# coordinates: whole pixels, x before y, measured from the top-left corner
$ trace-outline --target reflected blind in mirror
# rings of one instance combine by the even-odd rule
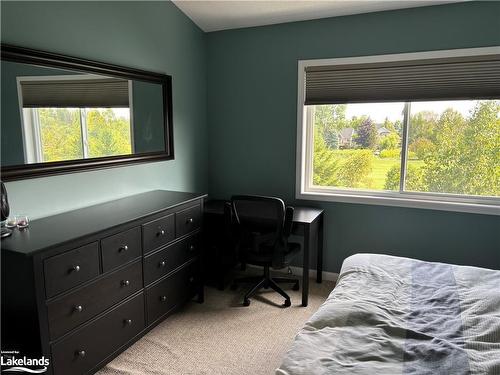
[[[89,78],[85,76],[77,78],[65,78],[35,79],[31,80],[28,78],[20,81],[22,93],[23,107],[28,108],[45,107],[58,108],[83,107],[87,108],[96,107],[104,108],[111,107],[129,107],[129,84],[128,80],[113,78]]]

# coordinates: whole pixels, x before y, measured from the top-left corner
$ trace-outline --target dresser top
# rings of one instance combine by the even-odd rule
[[[27,255],[31,255],[39,251],[46,249],[89,235],[134,221],[142,218],[188,202],[206,197],[206,194],[180,192],[159,190],[155,190],[75,210],[31,221],[29,228],[22,231],[15,229],[12,235],[1,240],[2,251],[6,250]]]

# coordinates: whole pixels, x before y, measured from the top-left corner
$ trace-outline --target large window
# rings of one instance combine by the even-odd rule
[[[328,75],[324,75],[325,68],[312,71],[322,73],[312,77],[314,89],[308,88],[301,91],[299,86],[298,198],[409,206],[500,214],[500,96],[483,98],[454,99],[447,95],[442,99],[434,97],[411,98],[400,100],[396,97],[379,96],[372,86],[364,92],[350,88],[363,86],[359,82],[344,91],[351,90],[355,103],[349,103],[349,98],[342,98],[343,93],[325,90],[336,71],[330,70]],[[308,61],[299,66],[299,74],[307,71],[307,66],[314,66],[314,61]],[[350,79],[355,75],[351,71],[341,77],[341,84]],[[399,94],[401,99],[408,94],[406,89]],[[365,70],[359,77],[367,76]],[[328,78],[320,81],[321,75]],[[387,95],[394,95],[388,90]],[[321,66],[326,64],[322,59]]]
[[[334,187],[344,189],[377,190],[399,190],[399,181],[395,187],[386,185],[386,176],[389,171],[396,170],[399,177],[401,166],[401,142],[403,127],[403,116],[405,103],[383,103],[369,104],[358,104],[318,105],[307,108],[311,113],[310,117],[314,133],[312,181],[312,185],[316,187]]]

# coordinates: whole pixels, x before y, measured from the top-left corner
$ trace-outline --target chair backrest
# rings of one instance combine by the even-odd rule
[[[283,234],[285,217],[285,204],[281,199],[273,197],[246,195],[239,195],[231,197],[231,204],[233,209],[234,221],[240,231],[251,233],[252,232],[258,232],[262,234],[269,234],[274,233],[274,240],[275,242],[282,238]]]
[[[293,216],[293,207],[285,207],[283,200],[274,197],[240,195],[232,197],[231,202],[232,211],[234,226],[233,226],[236,236],[235,246],[243,260],[247,251],[263,253],[262,252],[268,253],[272,258],[272,263],[273,267],[281,267],[285,258],[288,245],[288,238],[291,231]],[[255,241],[259,241],[259,245],[253,247]]]

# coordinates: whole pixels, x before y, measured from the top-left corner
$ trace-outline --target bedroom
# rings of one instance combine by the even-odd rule
[[[266,366],[260,373],[272,373],[281,363],[295,336],[333,289],[330,281],[341,269],[343,261],[355,253],[373,253],[496,270],[500,268],[498,198],[474,211],[472,203],[455,209],[431,202],[425,207],[331,200],[297,197],[298,175],[298,62],[303,61],[443,51],[498,48],[500,44],[499,28],[500,4],[496,2],[464,2],[445,4],[426,2],[425,6],[400,9],[371,8],[358,14],[329,13],[320,19],[291,19],[298,22],[265,22],[206,32],[184,13],[182,4],[166,2],[16,2],[2,1],[2,43],[172,76],[172,111],[174,160],[133,164],[112,168],[8,180],[6,184],[11,212],[30,217],[32,233],[38,220],[62,213],[154,190],[208,193],[209,199],[227,199],[236,194],[253,194],[279,197],[291,205],[313,207],[324,210],[323,261],[324,283],[310,282],[310,306],[301,309],[300,291],[286,290],[291,296],[292,309],[282,309],[269,302],[280,304],[284,301],[277,293],[265,291],[261,301],[257,295],[246,311],[240,308],[244,286],[233,292],[228,287],[220,296],[215,288],[206,287],[205,305],[189,304],[184,309],[212,308],[212,320],[197,326],[204,340],[196,341],[196,335],[183,339],[180,331],[175,342],[167,341],[162,350],[172,352],[172,356],[146,357],[168,373],[249,373],[249,369],[239,364]],[[103,371],[114,373],[139,373],[132,365],[134,361],[143,367],[139,351],[129,358],[124,352],[124,362],[112,362]],[[222,329],[235,334],[229,338],[219,332],[214,338],[221,347],[210,340],[216,332],[208,329],[218,322],[217,314],[238,320]],[[187,319],[188,315],[180,313],[163,322],[170,328],[178,319]],[[291,270],[299,277],[302,264],[299,255]],[[393,159],[374,155],[373,162],[393,163]],[[316,268],[316,253],[312,250],[310,268]],[[402,113],[396,112],[389,120],[394,123]],[[160,333],[154,340],[167,340]],[[189,351],[196,342],[198,351]],[[236,345],[246,350],[233,351]],[[217,295],[226,300],[210,299]],[[271,341],[265,332],[272,332]]]

